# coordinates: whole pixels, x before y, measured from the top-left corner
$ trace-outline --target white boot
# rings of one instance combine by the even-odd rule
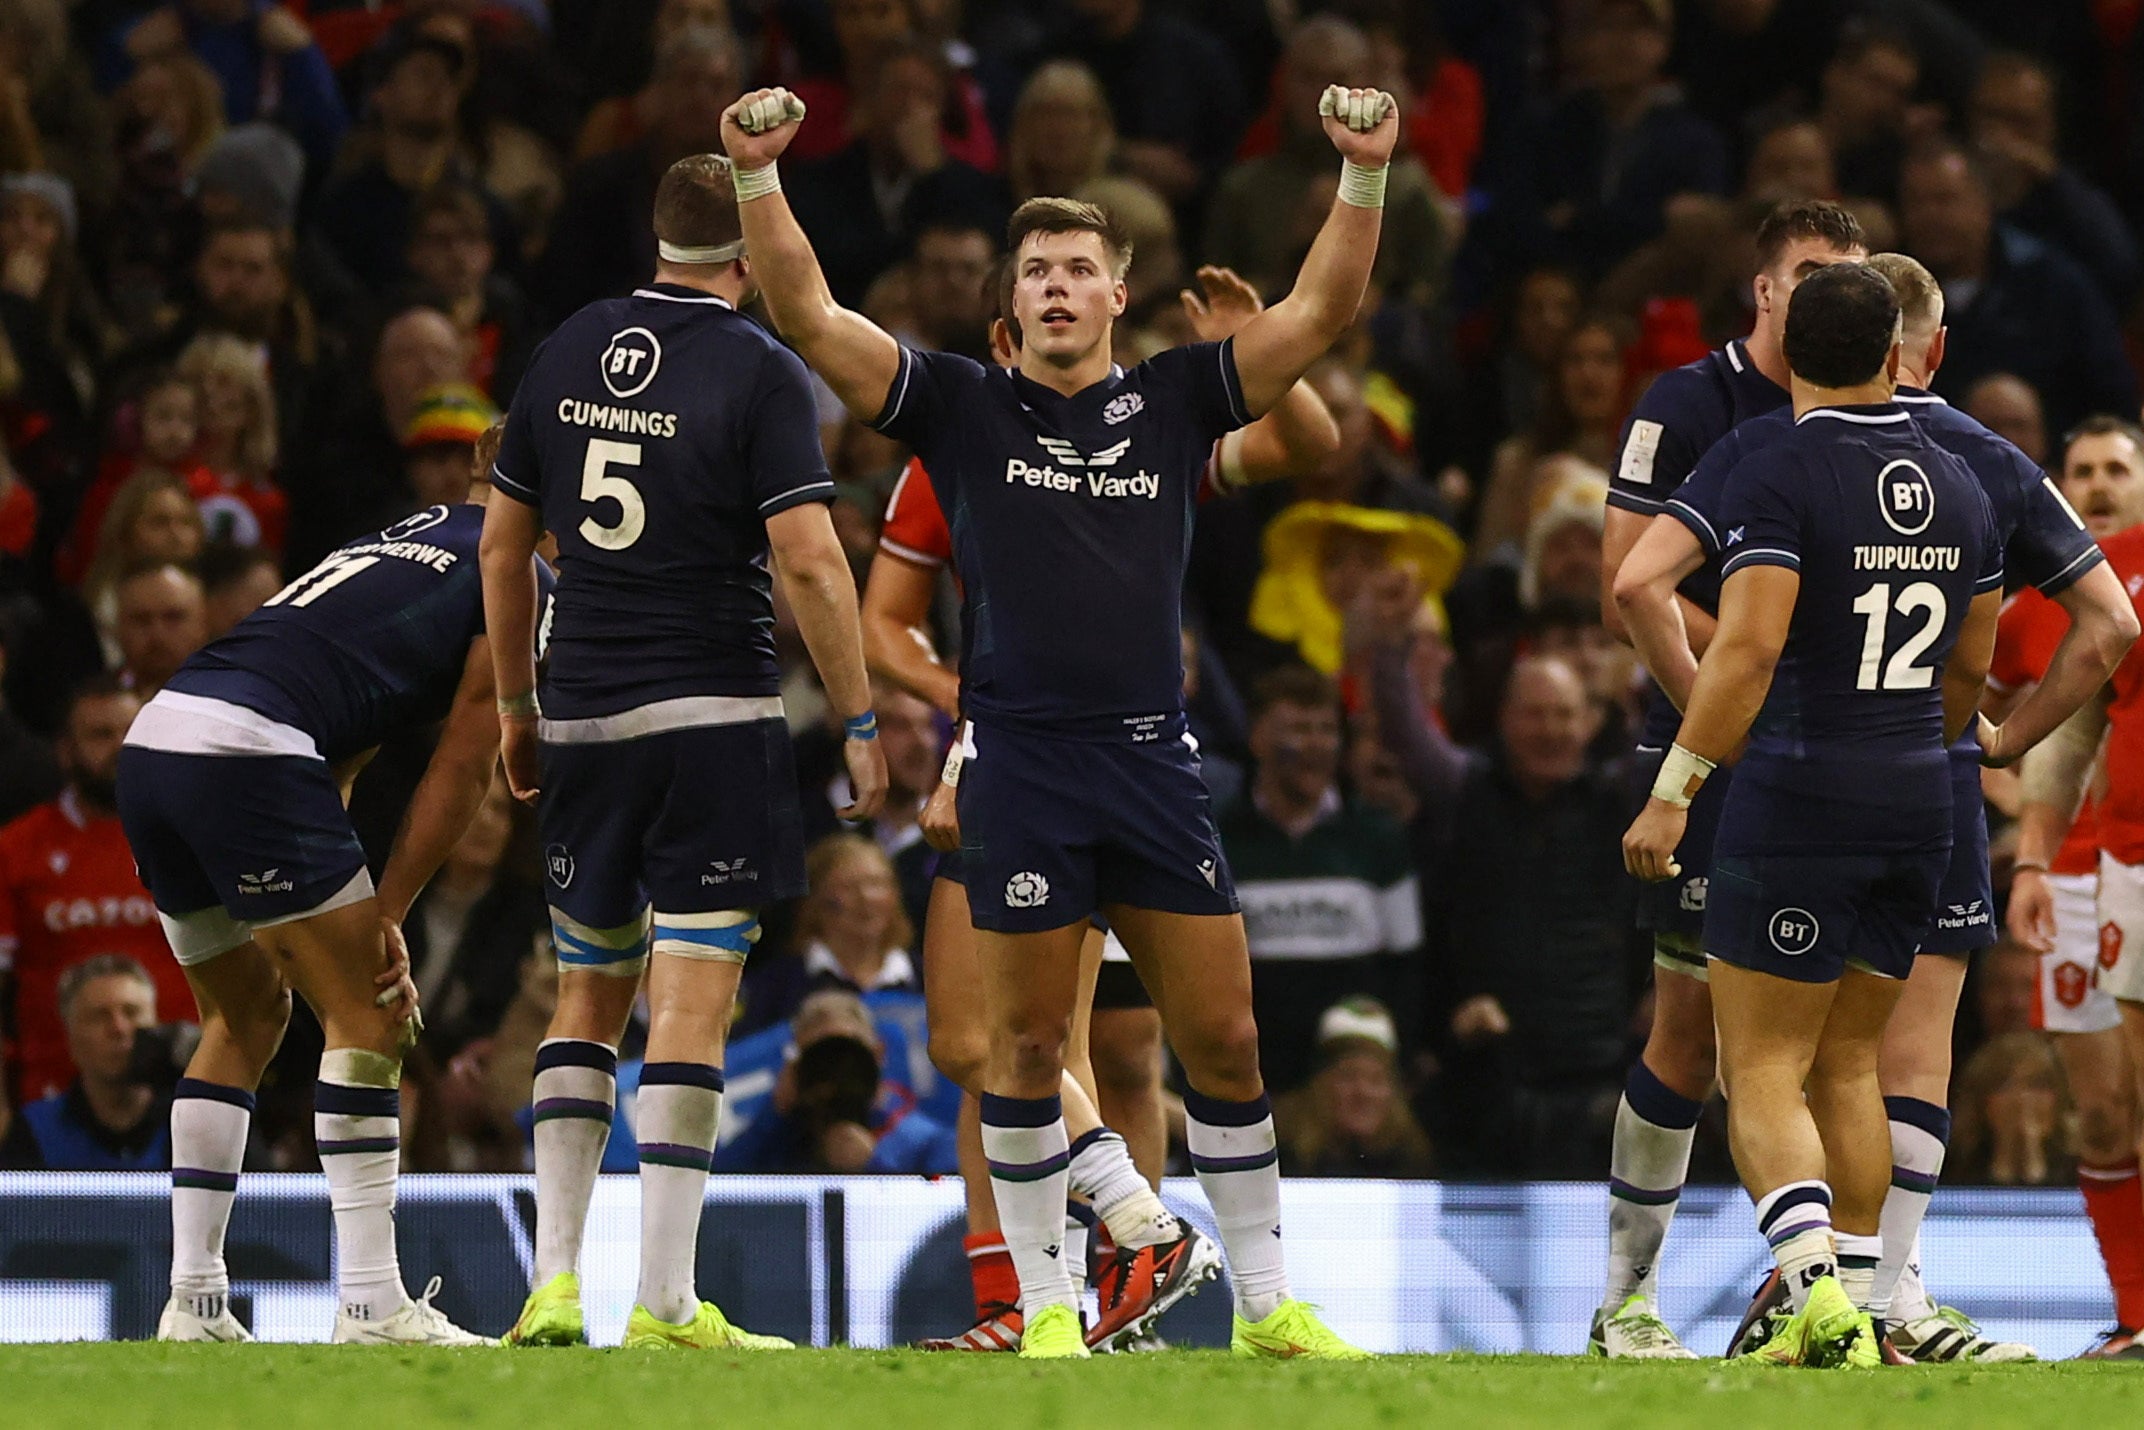
[[[442,1286],[441,1278],[434,1276],[422,1296],[406,1303],[401,1309],[379,1321],[361,1320],[339,1312],[332,1339],[335,1344],[370,1344],[470,1346],[493,1346],[499,1343],[495,1339],[472,1334],[456,1326],[430,1303]]]

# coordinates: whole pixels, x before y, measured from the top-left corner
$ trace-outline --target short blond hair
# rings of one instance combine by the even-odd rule
[[[1889,282],[1898,301],[1905,331],[1915,339],[1925,340],[1944,324],[1944,298],[1940,285],[1929,270],[1917,260],[1905,253],[1887,252],[1870,256],[1865,265]]]

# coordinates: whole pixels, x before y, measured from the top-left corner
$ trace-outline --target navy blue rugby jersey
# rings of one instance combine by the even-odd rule
[[[1709,450],[1740,423],[1788,405],[1788,393],[1759,370],[1739,338],[1693,362],[1661,374],[1644,393],[1624,426],[1607,501],[1610,505],[1648,517],[1659,514]],[[1662,748],[1672,739],[1680,720],[1671,703],[1656,688],[1651,694],[1639,741],[1643,747]],[[1716,613],[1718,592],[1717,568],[1706,567],[1685,580],[1679,592],[1704,611]]]
[[[1903,385],[1895,397],[1934,444],[1964,461],[1988,498],[2008,583],[2014,589],[2028,584],[2052,599],[2105,559],[2081,520],[2037,465],[2013,444],[1933,394]],[[1669,503],[1667,511],[1692,532],[1708,554],[1708,566],[1716,572],[1719,558],[1719,502],[1729,474],[1744,457],[1795,431],[1791,408],[1783,408],[1740,425],[1712,448]],[[1977,733],[1970,726],[1953,750],[1961,757],[1979,758]]]
[[[1800,587],[1786,645],[1735,780],[1738,799],[1746,782],[1771,791],[1786,826],[1781,841],[1850,850],[1864,833],[1874,843],[1939,809],[1946,838],[1949,806],[1948,759],[1941,747],[1942,673],[1972,599],[2003,583],[2003,546],[1990,501],[1970,467],[1940,446],[1899,404],[1814,408],[1774,441],[1749,454],[1728,474],[1715,517],[1723,581],[1751,565],[1781,565],[1800,572]]]
[[[474,503],[431,507],[333,552],[227,633],[192,656],[165,688],[242,706],[311,735],[323,758],[336,761],[377,746],[391,735],[445,718],[460,682],[472,642],[485,631],[478,554],[484,508]]]
[[[779,688],[765,520],[802,503],[831,501],[835,493],[819,443],[815,406],[803,363],[771,334],[718,297],[660,283],[580,309],[539,350],[515,395],[492,481],[502,494],[536,507],[559,544],[561,569],[540,701],[547,719],[591,719],[687,696],[772,696]]]
[[[885,406],[871,425],[917,450],[948,520],[963,591],[962,697],[978,722],[1077,738],[1142,740],[1173,737],[1182,727],[1181,598],[1197,491],[1214,441],[1249,421],[1230,343],[1200,343],[1166,351],[1068,397],[1010,372],[950,354],[904,351]]]

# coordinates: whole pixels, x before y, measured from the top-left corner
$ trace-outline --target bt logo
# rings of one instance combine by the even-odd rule
[[[615,334],[600,359],[601,373],[606,386],[616,398],[625,399],[637,396],[652,383],[660,366],[662,354],[659,341],[647,328],[635,326]]]
[[[1818,940],[1820,928],[1816,917],[1805,909],[1789,907],[1781,909],[1773,915],[1768,928],[1768,935],[1774,947],[1781,953],[1790,957],[1797,957],[1809,952]]]

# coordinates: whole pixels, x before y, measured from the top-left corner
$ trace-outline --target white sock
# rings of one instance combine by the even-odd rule
[[[545,1039],[537,1049],[533,1090],[534,1152],[537,1187],[537,1226],[533,1284],[539,1287],[561,1273],[577,1272],[588,1208],[609,1136],[616,1095],[616,1051],[604,1044],[574,1039]]]
[[[1864,1235],[1836,1232],[1835,1237],[1839,1281],[1842,1288],[1855,1306],[1879,1318],[1886,1314],[1876,1303],[1875,1287],[1878,1262],[1882,1255],[1884,1242],[1881,1235]]]
[[[1253,1322],[1265,1319],[1290,1296],[1281,1233],[1277,1143],[1269,1100],[1262,1094],[1254,1101],[1239,1103],[1216,1100],[1189,1088],[1185,1096],[1188,1147],[1193,1167],[1212,1207],[1226,1255],[1238,1314]]]
[[[1919,1277],[1919,1230],[1940,1176],[1950,1129],[1950,1116],[1946,1109],[1916,1098],[1889,1097],[1884,1100],[1889,1117],[1894,1166],[1892,1184],[1885,1197],[1880,1223],[1886,1252],[1878,1268],[1874,1294],[1889,1307],[1892,1318],[1904,1323],[1935,1313]]]
[[[1089,1131],[1071,1145],[1070,1185],[1074,1193],[1088,1198],[1118,1247],[1133,1249],[1165,1243],[1183,1236],[1183,1227],[1137,1170],[1122,1136],[1104,1127]]]
[[[1634,1294],[1657,1300],[1657,1272],[1662,1246],[1679,1204],[1702,1104],[1689,1100],[1666,1086],[1641,1060],[1633,1064],[1616,1117],[1611,1153],[1609,1258],[1603,1309],[1612,1313]]]
[[[703,1063],[644,1063],[634,1110],[640,1162],[641,1208],[639,1304],[659,1320],[682,1325],[696,1316],[699,1304],[695,1281],[697,1241],[706,1183],[717,1140],[724,1082],[721,1070]]]
[[[400,1144],[399,1062],[383,1055],[359,1049],[331,1049],[323,1053],[314,1097],[316,1145],[330,1192],[335,1228],[341,1313],[359,1320],[380,1321],[396,1313],[407,1301],[397,1258],[394,1215]]]
[[[985,1093],[981,1099],[982,1138],[1002,1233],[1020,1281],[1022,1312],[1030,1318],[1049,1305],[1078,1306],[1078,1301],[1063,1247],[1069,1159],[1068,1140],[1059,1096],[1024,1100]]]
[[[1821,1179],[1791,1182],[1756,1200],[1757,1226],[1770,1245],[1796,1313],[1804,1307],[1811,1287],[1821,1278],[1838,1274],[1837,1255],[1830,1216],[1831,1191]]]
[[[172,1163],[173,1293],[187,1299],[194,1314],[212,1320],[225,1311],[229,1279],[224,1256],[225,1238],[255,1102],[251,1091],[183,1076],[174,1091],[170,1114]]]

